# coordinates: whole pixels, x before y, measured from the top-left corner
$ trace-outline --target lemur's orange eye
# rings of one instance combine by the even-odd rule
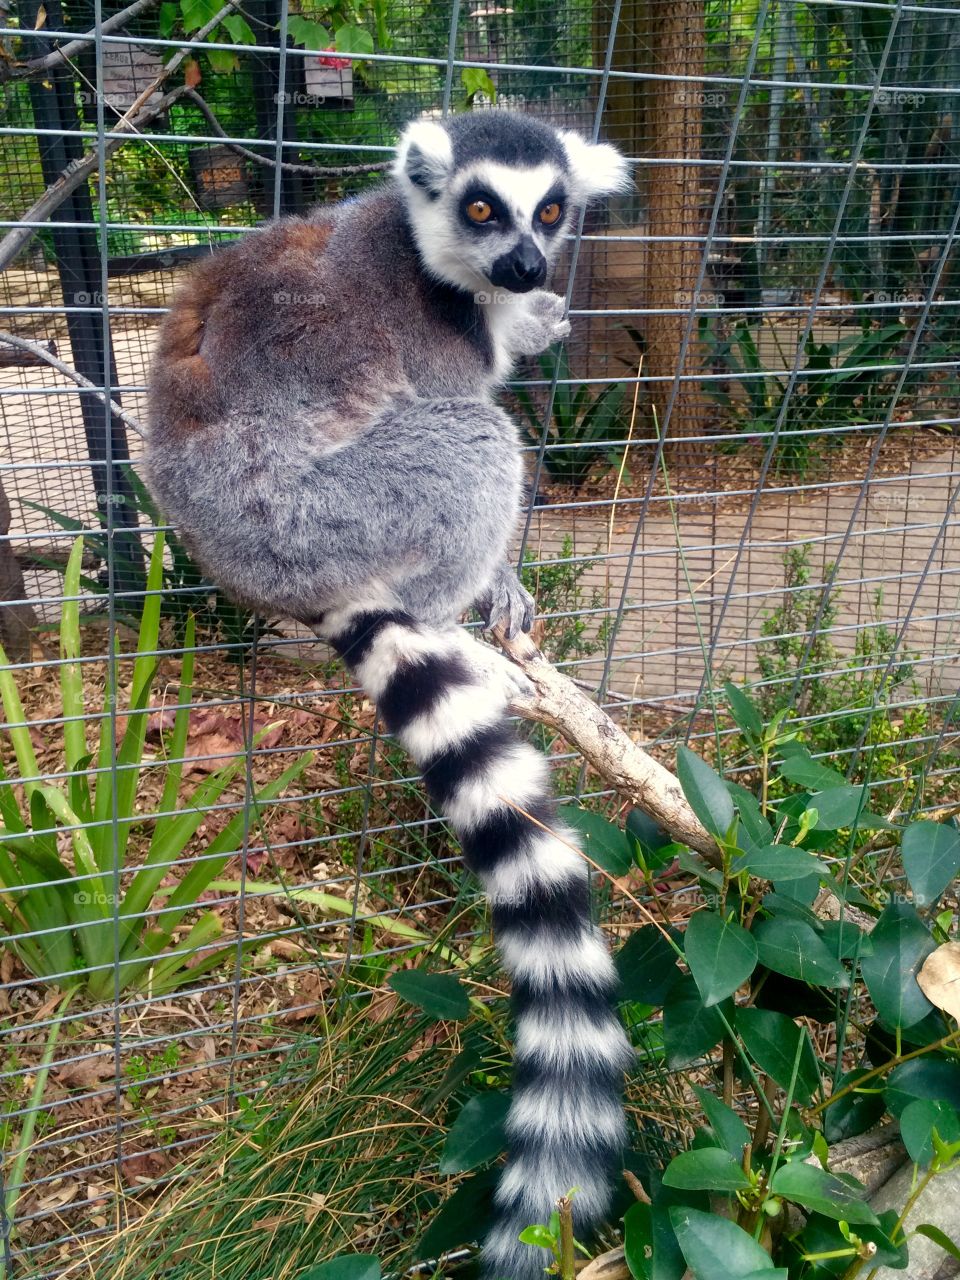
[[[541,208],[539,215],[541,223],[548,225],[553,225],[560,219],[562,212],[561,205],[557,202],[551,202]]]
[[[469,203],[466,207],[466,213],[468,218],[475,223],[484,223],[490,220],[493,214],[492,207],[484,200],[478,199]]]

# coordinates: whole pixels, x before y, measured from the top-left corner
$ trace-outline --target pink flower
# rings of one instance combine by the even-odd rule
[[[317,62],[321,66],[342,70],[350,67],[351,61],[348,59],[318,55]],[[335,47],[331,47],[323,52],[330,54],[335,54]]]

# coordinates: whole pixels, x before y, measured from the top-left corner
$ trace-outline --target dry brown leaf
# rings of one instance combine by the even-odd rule
[[[112,1050],[66,1063],[52,1073],[57,1083],[64,1087],[89,1089],[94,1088],[105,1081],[115,1079],[115,1058]]]
[[[307,1224],[311,1224],[318,1215],[326,1206],[327,1197],[323,1194],[318,1192],[313,1192],[310,1197],[310,1202],[304,1211],[304,1217]]]
[[[942,945],[929,955],[921,968],[917,977],[918,984],[929,1001],[960,1023],[960,942],[952,941]]]

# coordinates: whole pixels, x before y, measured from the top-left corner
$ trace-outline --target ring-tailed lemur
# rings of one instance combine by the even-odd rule
[[[615,150],[513,113],[487,111],[410,124],[402,136],[391,181],[354,201],[275,223],[201,265],[163,325],[154,362],[146,461],[148,485],[207,573],[230,594],[263,612],[303,620],[337,649],[425,776],[432,799],[458,831],[466,862],[485,884],[503,963],[511,975],[516,1023],[516,1076],[508,1121],[509,1159],[497,1190],[498,1217],[484,1247],[488,1276],[541,1280],[545,1251],[518,1242],[523,1227],[547,1219],[557,1198],[575,1187],[575,1225],[583,1231],[603,1216],[625,1130],[619,1096],[631,1050],[611,1005],[614,968],[589,911],[587,869],[554,812],[545,760],[511,731],[505,707],[521,676],[501,655],[469,638],[455,624],[474,605],[488,622],[529,630],[535,605],[505,561],[519,512],[522,467],[516,428],[491,397],[519,354],[538,354],[569,331],[561,298],[540,288],[563,236],[586,201],[626,186],[626,164]]]

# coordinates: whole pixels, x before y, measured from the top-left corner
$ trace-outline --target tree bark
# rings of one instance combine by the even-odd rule
[[[8,538],[11,515],[9,500],[0,482],[0,601],[19,601],[14,604],[0,604],[0,641],[10,662],[24,662],[30,658],[32,633],[39,623],[31,606],[24,602],[26,594],[22,570]]]
[[[703,77],[705,65],[705,34],[703,0],[646,0],[642,16],[647,71],[670,78],[645,81],[642,154],[655,162],[641,167],[639,173],[648,234],[652,237],[703,235],[708,198],[704,173],[699,167],[669,162],[701,158]],[[681,470],[701,460],[706,446],[688,439],[705,433],[708,407],[698,380],[703,360],[694,326],[682,366],[680,357],[691,309],[696,305],[697,279],[705,246],[695,240],[651,241],[645,305],[652,309],[678,309],[680,314],[650,315],[643,320],[646,343],[643,371],[650,381],[650,398],[657,411],[661,433],[681,444],[668,447],[667,460],[672,470]],[[672,383],[677,372],[691,380],[680,382],[671,406]]]

